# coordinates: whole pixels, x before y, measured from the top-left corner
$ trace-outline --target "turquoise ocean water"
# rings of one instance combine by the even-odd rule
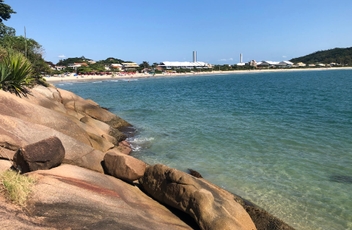
[[[352,70],[327,70],[316,71],[235,74],[223,75],[114,80],[78,83],[56,83],[57,87],[69,90],[83,97],[92,99],[133,124],[137,130],[135,136],[129,139],[135,149],[132,155],[150,164],[161,163],[185,171],[189,168],[196,170],[206,179],[257,204],[297,229],[352,229]]]

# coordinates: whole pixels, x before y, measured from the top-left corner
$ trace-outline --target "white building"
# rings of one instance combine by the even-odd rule
[[[204,62],[176,62],[164,61],[158,66],[161,67],[164,69],[173,69],[171,68],[178,69],[185,69],[202,68],[212,68],[212,65]]]
[[[292,67],[293,65],[293,63],[289,61],[282,61],[278,63],[277,66],[278,67],[283,67],[287,68],[288,67]]]
[[[280,62],[268,61],[261,61],[263,62],[258,62],[257,65],[257,67],[276,67],[279,63]]]
[[[294,66],[299,67],[305,67],[306,65],[306,64],[302,62],[299,62]]]

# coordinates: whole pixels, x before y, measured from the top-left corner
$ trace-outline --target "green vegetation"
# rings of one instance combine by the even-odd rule
[[[11,14],[17,13],[8,5],[3,3],[3,0],[0,0],[0,38],[4,37],[5,35],[9,35],[13,36],[15,35],[15,31],[13,28],[5,26],[3,23],[4,19],[6,21],[11,18]]]
[[[47,84],[42,76],[51,72],[48,65],[44,60],[42,56],[43,50],[40,44],[35,41],[36,40],[26,38],[22,36],[15,36],[15,31],[13,28],[7,27],[3,24],[3,19],[5,21],[11,17],[11,14],[15,13],[9,5],[3,3],[3,0],[0,0],[0,89],[14,93],[19,96],[23,95],[25,96],[28,92],[26,87],[31,86],[34,84],[41,84],[47,86]]]
[[[325,64],[335,63],[344,66],[352,65],[352,47],[348,48],[336,48],[323,51],[314,52],[314,53],[304,56],[292,59],[290,61],[295,63],[300,62],[302,62],[308,64],[324,63]]]
[[[1,52],[3,56],[0,61],[0,89],[14,93],[19,96],[24,95],[25,97],[28,92],[24,86],[29,86],[33,83],[32,72],[32,66],[30,62],[24,55],[17,51],[11,50],[6,50],[5,52],[3,48]]]
[[[24,207],[28,197],[31,192],[32,187],[35,183],[35,179],[32,178],[18,173],[17,172],[8,170],[0,174],[0,191],[4,192],[4,193],[8,199],[16,204]]]
[[[61,60],[56,64],[59,66],[69,66],[70,64],[77,63],[87,63],[89,61],[93,61],[90,59],[86,58],[83,56],[81,57],[68,58],[66,59]]]
[[[48,65],[45,61],[42,56],[42,53],[44,53],[42,46],[37,42],[33,39],[26,38],[22,36],[9,36],[7,35],[0,39],[0,45],[4,47],[6,49],[12,49],[22,53],[27,59],[31,62],[33,70],[33,75],[38,78],[42,75],[44,74],[48,74],[50,73],[50,69]]]

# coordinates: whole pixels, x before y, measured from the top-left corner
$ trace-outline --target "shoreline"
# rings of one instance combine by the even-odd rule
[[[46,81],[51,83],[62,82],[73,82],[88,81],[97,80],[128,79],[151,78],[171,77],[184,76],[192,76],[217,75],[240,74],[254,73],[275,72],[283,72],[306,71],[316,71],[339,70],[352,70],[352,67],[326,67],[324,68],[310,68],[278,69],[266,69],[244,70],[218,71],[204,72],[182,73],[168,73],[152,75],[153,74],[138,73],[131,75],[114,75],[116,76],[110,75],[81,75],[75,76],[72,74],[62,77],[56,77],[52,76],[48,77],[44,77]]]

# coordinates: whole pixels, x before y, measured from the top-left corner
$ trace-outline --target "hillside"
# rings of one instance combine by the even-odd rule
[[[301,62],[308,64],[322,63],[327,64],[332,63],[336,63],[344,65],[352,65],[352,47],[348,48],[336,48],[323,51],[318,51],[308,55],[296,58],[291,59],[290,61],[294,63]]]

